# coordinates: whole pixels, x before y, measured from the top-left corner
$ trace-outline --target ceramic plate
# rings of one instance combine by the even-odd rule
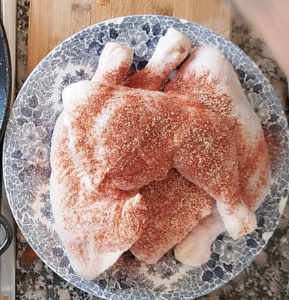
[[[69,38],[53,50],[36,68],[27,80],[19,94],[10,118],[5,138],[4,157],[4,171],[6,187],[13,214],[24,236],[41,259],[60,276],[80,289],[100,297],[112,299],[193,299],[213,290],[230,280],[251,263],[255,256],[263,249],[277,225],[287,199],[289,178],[287,124],[285,116],[279,101],[268,81],[254,63],[236,46],[208,29],[196,24],[175,18],[160,16],[133,16],[106,21],[92,26]],[[77,276],[71,267],[62,244],[55,230],[49,197],[49,189],[50,167],[49,158],[51,138],[55,122],[62,109],[62,92],[65,87],[75,82],[91,78],[98,64],[99,55],[107,42],[113,41],[135,47],[135,53],[132,68],[138,71],[142,69],[150,58],[160,38],[171,26],[189,36],[193,47],[206,44],[219,48],[235,68],[247,97],[269,133],[269,138],[282,146],[278,158],[274,162],[275,167],[272,173],[271,189],[263,204],[257,211],[258,227],[253,233],[236,241],[232,240],[227,234],[221,234],[213,244],[211,259],[201,267],[193,268],[185,266],[174,259],[172,253],[168,253],[157,264],[148,266],[140,263],[128,252],[123,255],[118,263],[93,281],[86,281]]]

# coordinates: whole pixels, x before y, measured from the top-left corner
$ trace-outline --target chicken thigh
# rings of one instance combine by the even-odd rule
[[[50,198],[57,231],[64,245],[71,264],[75,272],[85,279],[91,280],[115,263],[122,253],[130,248],[139,237],[146,224],[147,212],[146,206],[138,190],[124,191],[112,186],[105,180],[97,186],[87,179],[87,175],[83,172],[71,145],[69,137],[69,125],[67,115],[63,110],[56,123],[52,139],[51,154],[51,165],[52,171],[50,181]],[[107,56],[101,55],[100,62],[101,70],[98,70],[98,80],[102,82],[110,82],[110,74],[116,72],[119,66],[115,62],[104,64],[103,60]],[[122,67],[127,66],[126,72],[131,63],[132,53],[131,49],[122,46],[117,50],[115,44],[108,44],[103,53],[110,53],[110,50],[117,51],[130,59],[122,61]],[[120,83],[119,79],[113,77],[113,83]]]
[[[260,205],[268,191],[270,178],[270,166],[267,148],[260,121],[242,90],[240,83],[234,70],[231,64],[221,53],[218,49],[211,46],[206,45],[195,49],[191,54],[190,58],[186,61],[173,79],[166,85],[165,92],[170,93],[179,93],[190,96],[193,101],[201,102],[209,109],[215,112],[220,116],[225,118],[234,134],[236,140],[238,161],[240,188],[242,192],[242,196],[247,205],[251,208],[256,207],[256,202]]]
[[[211,212],[211,204],[212,200],[210,196],[197,186],[185,178],[175,169],[171,169],[166,179],[162,181],[154,181],[140,189],[140,193],[147,205],[148,209],[148,219],[147,226],[138,240],[131,248],[132,253],[140,260],[148,264],[155,263],[169,250],[183,239],[188,233],[200,220]],[[134,88],[139,88],[151,90],[160,90],[162,84],[167,78],[170,73],[184,60],[188,53],[190,48],[190,41],[186,36],[173,29],[169,29],[166,35],[159,42],[152,57],[146,67],[127,81],[125,85]]]
[[[250,211],[255,211],[262,202],[268,192],[270,180],[270,169],[268,153],[260,122],[253,109],[246,98],[243,92],[238,79],[231,65],[216,48],[207,45],[198,48],[193,51],[190,58],[186,61],[176,75],[166,87],[165,91],[173,94],[177,92],[182,94],[191,96],[193,101],[201,102],[207,107],[221,116],[229,120],[229,125],[236,139],[238,162],[240,191],[243,200],[246,204]],[[226,229],[230,232],[223,222],[224,220],[215,209],[212,214],[202,221],[192,231],[180,244],[175,247],[175,255],[177,259],[184,263],[194,266],[199,265],[205,262],[209,259],[210,247],[214,239],[222,232]],[[206,235],[203,233],[207,231],[211,224],[216,224],[210,228],[210,234]],[[233,238],[237,238],[241,235],[235,234],[231,234]]]

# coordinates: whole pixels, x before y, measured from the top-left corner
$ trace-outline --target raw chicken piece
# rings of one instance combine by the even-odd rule
[[[133,243],[138,239],[145,226],[147,215],[146,207],[141,195],[134,191],[123,191],[110,185],[104,180],[98,187],[89,181],[86,173],[82,171],[78,160],[74,153],[68,133],[69,129],[67,114],[63,110],[56,123],[52,139],[51,154],[51,163],[52,171],[50,181],[50,198],[57,231],[64,245],[71,264],[75,272],[85,279],[91,280],[115,263],[122,253],[130,248]],[[98,81],[108,82],[112,78],[107,75],[119,67],[114,61],[113,65],[103,63],[107,56],[101,55],[99,66],[103,68],[98,71]],[[120,48],[124,55],[132,56],[132,51],[128,48]],[[107,45],[103,53],[107,53],[109,49],[116,49],[114,45]],[[120,83],[121,79],[113,77],[112,82]],[[125,58],[123,63],[127,62],[128,68],[131,64]],[[104,70],[106,66],[108,73]]]
[[[228,60],[226,60],[219,50],[211,46],[206,45],[195,49],[188,60],[184,63],[181,69],[177,73],[173,80],[167,84],[165,91],[171,93],[182,93],[180,94],[191,96],[193,100],[203,103],[209,109],[226,118],[229,122],[230,128],[234,133],[237,143],[237,147],[240,187],[242,194],[244,200],[250,208],[255,207],[257,202],[260,205],[268,191],[270,178],[270,166],[267,148],[259,118],[256,115],[253,109],[242,90],[240,83],[232,66]]]
[[[129,47],[115,43],[109,41],[105,46],[100,57],[98,67],[91,81],[96,81],[105,83],[105,82],[116,85],[120,84],[128,71],[132,63],[133,54],[134,50],[132,47]]]
[[[224,223],[217,209],[216,205],[213,205],[213,210],[211,214],[207,216],[198,223],[180,243],[175,246],[174,250],[174,254],[177,260],[181,262],[186,265],[193,266],[200,266],[205,263],[210,259],[211,251],[211,246],[218,236],[226,230]],[[251,211],[255,211],[260,205],[260,201],[257,201],[253,207],[251,202],[249,206]],[[255,200],[259,200],[258,198]]]
[[[91,186],[89,189],[82,180],[82,176],[78,167],[73,163],[73,159],[69,151],[68,129],[65,120],[65,112],[63,112],[58,119],[56,123],[52,140],[51,155],[51,163],[52,171],[50,181],[50,197],[55,223],[55,227],[65,248],[71,264],[75,272],[85,279],[91,280],[115,263],[122,253],[130,248],[130,247],[139,237],[145,226],[147,213],[145,204],[141,196],[134,191],[122,191],[116,188],[112,188],[104,182],[100,187]]]
[[[184,61],[188,54],[191,48],[191,44],[190,39],[183,34],[173,28],[169,28],[166,34],[160,39],[154,52],[146,67],[139,72],[128,80],[125,84],[128,87],[139,88],[149,90],[156,91],[160,89],[163,83],[168,77],[173,70]]]
[[[128,190],[140,188],[155,179],[165,179],[169,169],[173,167],[172,154],[173,146],[166,131],[160,129],[163,123],[168,123],[165,118],[166,112],[160,113],[155,109],[152,100],[158,97],[162,100],[163,94],[157,95],[153,92],[132,89],[114,85],[100,84],[96,82],[83,81],[67,87],[63,92],[64,108],[69,115],[71,136],[77,156],[82,165],[83,172],[91,174],[90,180],[99,185],[107,177],[111,178],[112,184],[122,189]],[[168,151],[155,151],[156,144]],[[150,110],[152,109],[157,111],[154,115]]]
[[[183,263],[183,264],[191,266],[199,266],[206,262],[210,259],[211,251],[211,245],[220,233],[224,232],[225,230],[224,224],[221,218],[215,205],[213,205],[213,210],[211,214],[202,219],[185,238],[174,248],[174,252],[175,258]]]
[[[188,233],[200,220],[211,212],[211,204],[212,200],[210,196],[197,186],[183,177],[176,169],[171,169],[166,179],[162,181],[154,181],[139,190],[147,205],[148,209],[148,221],[147,226],[138,240],[131,248],[132,253],[140,260],[148,264],[155,263],[169,250],[184,238]],[[145,68],[127,82],[127,85],[133,88],[140,88],[152,90],[160,90],[162,83],[166,80],[168,76],[182,61],[188,53],[188,50],[182,55],[179,51],[180,43],[176,43],[176,40],[182,41],[189,48],[190,47],[188,38],[176,30],[170,29],[165,37],[159,42],[151,59]],[[174,63],[172,63],[171,57],[174,52],[178,59],[174,59]]]
[[[161,180],[166,178],[168,170],[174,167],[186,178],[197,185],[215,198],[220,212],[228,230],[231,235],[243,235],[256,226],[256,217],[241,200],[238,182],[238,171],[235,144],[235,139],[227,128],[225,120],[209,110],[201,109],[202,104],[196,104],[189,98],[177,95],[171,96],[162,93],[83,81],[69,86],[64,90],[63,97],[64,108],[69,117],[71,135],[76,155],[82,163],[82,170],[88,173],[95,184],[99,184],[107,177],[113,185],[126,190],[139,188],[153,180]]]
[[[230,127],[236,137],[237,145],[238,163],[240,190],[242,194],[242,198],[251,212],[256,210],[262,202],[268,192],[270,181],[270,167],[267,149],[260,122],[253,109],[246,98],[243,92],[238,79],[231,65],[216,48],[209,46],[203,46],[194,50],[190,58],[184,64],[172,81],[167,85],[165,91],[171,93],[176,92],[191,96],[192,100],[201,102],[213,111],[230,121]],[[223,222],[224,218],[215,211],[197,226],[192,231],[175,249],[175,254],[178,260],[184,263],[194,266],[199,265],[205,262],[209,259],[210,247],[212,242],[221,232],[225,231]],[[216,224],[211,229],[209,237],[203,235],[210,223]],[[235,239],[241,236],[239,234],[232,234],[226,225],[226,228]],[[196,246],[196,238],[199,244],[203,244],[202,248]],[[248,228],[247,233],[255,229],[255,226]]]
[[[147,225],[141,236],[131,248],[131,252],[140,260],[148,264],[156,263],[163,255],[184,238],[193,227],[197,225],[200,220],[211,212],[212,202],[212,198],[197,186],[182,177],[176,169],[171,169],[168,174],[168,178],[163,181],[154,181],[148,185],[140,189],[140,193],[145,201],[148,209],[148,220]]]

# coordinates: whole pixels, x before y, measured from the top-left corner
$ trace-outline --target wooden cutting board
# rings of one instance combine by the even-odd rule
[[[43,58],[56,46],[71,35],[91,25],[102,21],[108,19],[122,16],[140,14],[155,14],[172,16],[189,20],[203,25],[230,39],[232,26],[232,16],[230,8],[223,0],[30,0],[28,42],[28,75],[38,63]]]

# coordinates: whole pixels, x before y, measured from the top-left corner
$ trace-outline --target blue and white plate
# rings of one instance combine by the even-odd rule
[[[263,249],[277,225],[287,199],[289,176],[287,122],[279,100],[268,81],[254,63],[236,46],[210,30],[194,23],[170,17],[146,15],[125,17],[99,23],[79,32],[62,43],[43,59],[27,80],[19,94],[12,112],[5,137],[4,156],[4,173],[7,192],[14,217],[27,240],[41,259],[60,276],[84,291],[108,299],[192,299],[212,291],[230,280],[250,264],[256,255]],[[142,69],[150,58],[160,38],[171,26],[187,35],[191,40],[193,47],[205,44],[209,44],[219,48],[235,68],[248,99],[268,131],[271,139],[283,145],[278,157],[274,162],[270,192],[257,212],[258,228],[252,234],[235,241],[226,234],[220,235],[211,247],[213,251],[209,262],[201,267],[192,268],[183,265],[174,259],[172,253],[168,253],[157,264],[148,266],[140,263],[128,252],[124,254],[118,263],[93,281],[86,281],[77,276],[72,269],[62,244],[55,230],[49,197],[49,181],[51,169],[49,159],[52,132],[57,118],[63,108],[61,95],[64,88],[72,83],[91,78],[98,65],[99,56],[106,43],[112,41],[132,46],[136,49],[132,68],[138,71]]]

